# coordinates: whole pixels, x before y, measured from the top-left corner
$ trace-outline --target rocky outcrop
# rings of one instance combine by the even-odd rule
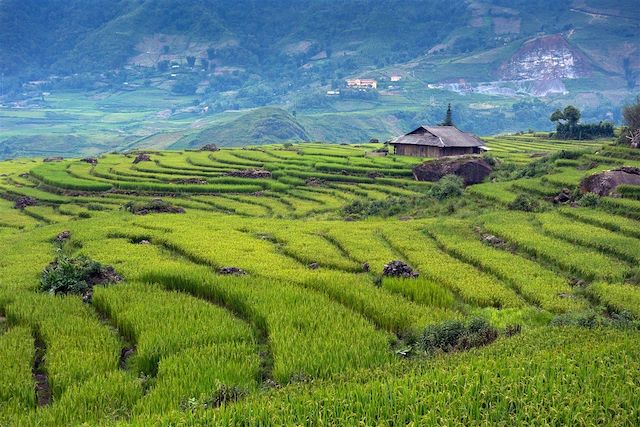
[[[428,161],[414,167],[413,172],[415,179],[419,181],[437,181],[447,175],[453,174],[462,177],[465,185],[480,183],[492,172],[492,167],[480,157],[465,156],[463,157],[449,157]]]
[[[592,175],[584,179],[580,184],[580,188],[583,193],[591,192],[602,196],[606,196],[613,192],[618,186],[623,184],[632,185],[640,185],[640,168],[632,167],[623,167],[618,169],[603,172]]]
[[[14,204],[15,202],[14,208],[17,209],[23,209],[29,206],[34,206],[38,204],[37,200],[31,197],[26,196],[22,196],[15,199]]]
[[[499,72],[502,80],[538,80],[549,81],[559,79],[572,79],[588,76],[592,68],[586,55],[576,48],[570,45],[562,35],[557,34],[539,37],[525,42],[519,50],[504,64],[500,68]]]
[[[399,260],[395,260],[384,265],[382,275],[389,277],[397,277],[414,278],[419,276],[419,273],[412,268],[404,262]]]

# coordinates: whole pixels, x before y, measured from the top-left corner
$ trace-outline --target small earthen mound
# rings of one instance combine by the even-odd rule
[[[483,181],[492,171],[492,167],[486,161],[478,157],[463,156],[465,157],[451,157],[428,161],[414,167],[413,172],[414,178],[418,181],[428,181],[432,182],[437,181],[447,175],[454,174],[462,177],[465,185],[477,184]]]
[[[200,185],[204,185],[208,184],[208,181],[204,179],[200,178],[183,178],[179,179],[176,179],[171,181],[172,183],[177,184],[189,184]]]
[[[16,198],[14,208],[17,209],[23,209],[29,206],[34,206],[38,204],[38,201],[34,198],[26,196],[21,196],[21,197]]]
[[[248,274],[242,269],[237,267],[233,267],[232,266],[228,267],[223,267],[218,270],[218,273],[222,275],[244,275]]]
[[[505,245],[506,243],[505,241],[494,235],[490,234],[486,234],[482,235],[482,241],[492,246],[500,247]]]
[[[407,264],[404,262],[399,260],[395,260],[390,262],[383,267],[383,276],[393,277],[397,277],[414,278],[419,276],[419,273],[413,269]]]
[[[323,180],[316,178],[312,177],[305,179],[305,184],[306,186],[317,187],[324,186],[326,182]]]
[[[573,287],[584,288],[589,284],[584,280],[579,278],[573,277],[569,279],[569,285]]]
[[[369,171],[366,175],[367,178],[372,178],[372,179],[385,177],[384,176],[384,174],[380,172],[376,171]]]
[[[634,167],[622,167],[618,169],[606,171],[592,175],[586,178],[581,182],[580,187],[581,192],[585,193],[590,192],[594,193],[600,196],[606,196],[613,192],[618,186],[623,184],[634,185],[640,185],[640,168]]]
[[[244,170],[240,170],[230,171],[224,174],[226,176],[238,177],[243,178],[256,178],[254,179],[263,178],[271,178],[272,176],[271,172],[267,170],[263,169],[246,169]]]
[[[43,159],[43,162],[58,162],[63,160],[63,157],[59,156],[56,156],[52,157],[48,157]]]
[[[133,161],[133,164],[137,164],[144,161],[151,161],[151,159],[149,155],[145,153],[139,153],[135,158]]]
[[[125,204],[123,208],[128,211],[136,215],[144,215],[152,213],[185,213],[185,211],[182,207],[174,206],[169,203],[164,201],[161,199],[154,199],[147,203],[143,203],[129,202]]]
[[[80,160],[87,163],[88,163],[92,165],[96,165],[98,162],[99,161],[95,158],[91,157],[87,157]]]
[[[98,273],[90,277],[89,278],[88,282],[91,286],[95,285],[99,285],[117,283],[123,280],[123,277],[116,272],[113,266],[109,265],[102,267]]]
[[[200,147],[199,151],[208,151],[212,152],[219,151],[219,149],[216,144],[210,143],[211,144],[206,144],[201,147]]]

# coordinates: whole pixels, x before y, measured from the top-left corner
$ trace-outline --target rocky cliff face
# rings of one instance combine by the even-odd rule
[[[527,42],[504,64],[498,69],[501,80],[544,80],[573,79],[588,76],[591,70],[588,58],[580,51],[572,46],[560,35],[550,35],[536,38]]]

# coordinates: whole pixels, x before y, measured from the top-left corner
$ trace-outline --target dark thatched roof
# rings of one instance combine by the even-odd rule
[[[455,126],[420,126],[420,127],[405,135],[393,139],[390,143],[392,145],[400,144],[413,145],[419,145],[441,147],[483,147],[484,143],[478,138],[475,135],[458,130]]]

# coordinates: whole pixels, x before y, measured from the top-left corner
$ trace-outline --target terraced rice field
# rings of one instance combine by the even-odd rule
[[[624,188],[619,197],[601,197],[593,207],[556,206],[544,199],[567,187],[573,190],[584,176],[633,161],[634,152],[602,142],[563,142],[525,137],[494,137],[487,141],[494,157],[517,170],[560,150],[580,151],[569,158],[558,155],[541,175],[504,178],[468,187],[462,196],[441,201],[429,195],[434,184],[414,181],[411,168],[422,159],[395,156],[373,157],[366,155],[380,146],[307,144],[252,147],[215,151],[147,152],[150,160],[133,163],[137,154],[110,154],[97,158],[97,165],[74,159],[51,162],[16,160],[0,163],[0,425],[460,425],[640,425],[640,269],[640,205],[637,188]],[[108,285],[96,284],[90,297],[48,294],[39,290],[43,270],[60,254],[70,257],[81,255],[113,267],[124,280]],[[490,345],[465,351],[427,353],[422,346],[428,329],[480,317],[497,329],[499,338]],[[147,204],[159,197],[185,212],[135,215],[124,206]],[[389,216],[352,216],[345,207],[368,204],[405,206]],[[383,276],[383,267],[392,260],[404,261],[420,275],[412,278]],[[508,208],[522,194],[540,203],[533,213]],[[246,171],[269,171],[257,179]]]

